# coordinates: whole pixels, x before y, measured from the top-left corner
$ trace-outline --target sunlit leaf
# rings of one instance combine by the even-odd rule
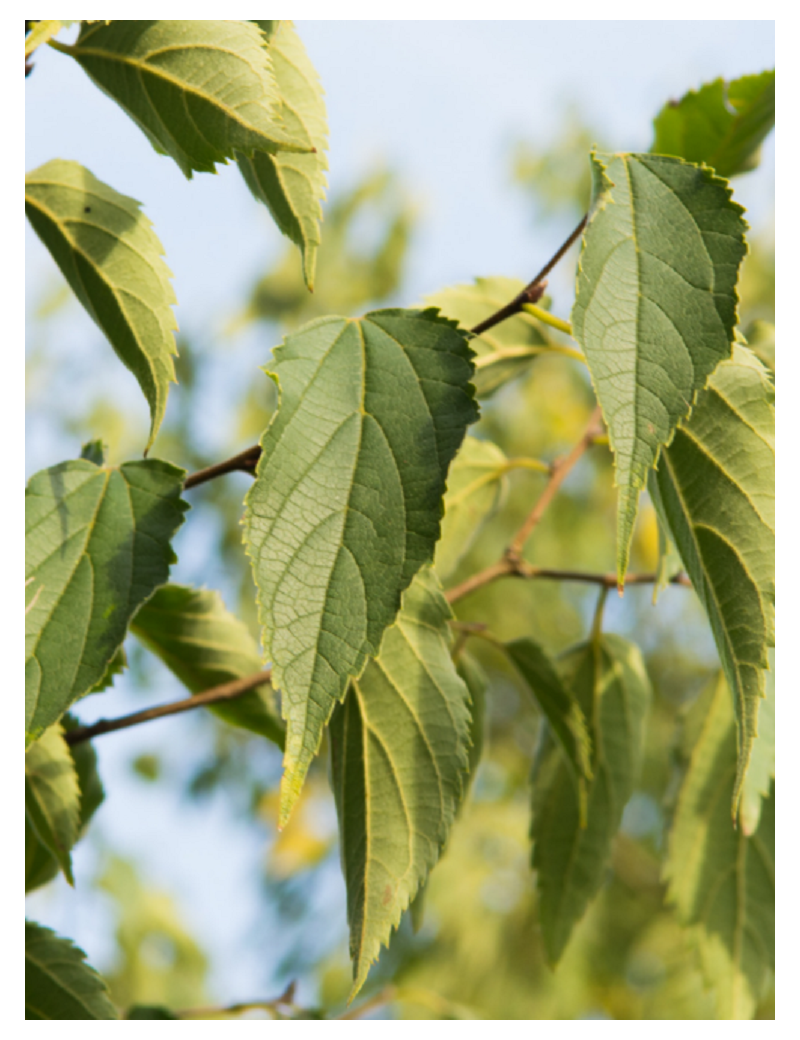
[[[669,102],[654,120],[655,136],[650,152],[680,157],[694,163],[704,163],[714,169],[719,176],[728,177],[754,169],[758,164],[761,143],[772,129],[775,121],[775,70],[769,70],[760,74],[745,76],[727,83],[721,78],[705,84],[698,91],[690,91],[677,102]]]
[[[129,462],[116,469],[99,468],[86,459],[62,463],[33,475],[26,489],[26,578],[34,577],[35,602],[26,615],[26,747],[101,680],[124,638],[129,620],[144,601],[168,578],[169,564],[175,560],[170,543],[188,507],[180,498],[185,472],[160,460]]]
[[[305,282],[309,289],[313,289],[322,215],[321,203],[325,196],[327,162],[325,155],[327,144],[327,121],[323,92],[315,70],[298,35],[290,22],[280,21],[269,40],[269,51],[281,99],[279,111],[281,121],[293,138],[316,150],[304,153],[257,151],[250,157],[237,152],[236,159],[246,182],[257,199],[266,204],[281,231],[301,248]]]
[[[74,885],[70,852],[78,836],[80,821],[80,792],[77,774],[60,725],[54,725],[47,730],[38,741],[27,750],[25,758],[25,802],[26,818],[39,840],[56,860],[70,885]]]
[[[256,23],[244,21],[186,20],[149,21],[139,20],[116,20],[109,23],[83,24],[75,45],[58,47],[74,58],[101,89],[117,102],[144,132],[157,151],[171,155],[188,178],[195,171],[215,172],[215,163],[225,163],[238,150],[249,156],[255,151],[307,150],[308,145],[289,134],[280,122],[280,97],[264,36]]]
[[[602,884],[610,857],[612,840],[619,827],[623,811],[637,780],[643,747],[644,723],[650,699],[650,685],[639,649],[616,635],[604,635],[594,642],[578,646],[562,659],[560,671],[588,720],[592,747],[592,780],[587,782],[586,817],[584,826],[581,799],[572,768],[552,736],[546,737],[534,763],[532,837],[534,842],[532,863],[537,873],[541,927],[549,963],[558,963],[573,929]]]
[[[50,930],[32,922],[25,921],[25,1020],[117,1019],[118,1015],[109,998],[105,982],[85,961],[85,954],[69,940],[60,937]]]
[[[368,665],[361,679],[354,681],[344,703],[336,708],[331,723],[332,774],[339,818],[342,861],[346,884],[354,981],[350,999],[361,989],[370,967],[441,853],[463,793],[470,725],[468,689],[457,674],[449,652],[448,607],[433,571],[425,568],[406,591],[396,623],[386,631],[378,658]]]
[[[615,477],[618,488],[617,569],[619,582],[624,581],[639,495],[663,445],[670,442],[678,422],[689,414],[695,396],[719,362],[730,355],[736,316],[738,268],[746,250],[741,206],[731,201],[729,186],[710,171],[673,158],[648,155],[593,155],[594,189],[591,216],[584,235],[572,316],[574,335],[583,347],[615,454]]]
[[[651,496],[663,522],[667,522],[693,585],[707,613],[728,683],[733,693],[740,738],[735,798],[738,803],[756,729],[759,703],[764,695],[769,646],[774,645],[775,550],[774,411],[771,402],[772,388],[765,370],[747,349],[736,344],[732,358],[719,366],[698,398],[690,420],[679,427],[672,443],[663,453],[650,483]]]
[[[474,543],[483,525],[499,508],[506,492],[507,457],[494,443],[467,436],[450,468],[444,502],[445,513],[442,523],[442,534],[436,548],[435,561],[436,572],[443,581],[450,576]]]
[[[267,658],[272,661],[274,683],[282,692],[282,712],[288,721],[280,822],[286,823],[335,702],[343,698],[350,679],[360,675],[369,657],[377,654],[384,631],[396,618],[402,593],[422,565],[431,561],[438,536],[447,469],[477,411],[471,395],[471,354],[464,335],[432,311],[375,311],[358,320],[331,318],[316,320],[285,339],[269,369],[280,385],[280,409],[263,436],[256,481],[246,497],[245,538],[253,566]]]
[[[177,353],[173,334],[177,326],[171,307],[176,301],[169,279],[171,274],[162,258],[163,249],[139,203],[98,180],[88,169],[73,161],[53,160],[26,175],[25,203],[28,218],[85,309],[106,336],[120,359],[137,379],[150,407],[151,425],[147,449],[152,445],[164,415],[170,382],[176,382],[172,356]]]
[[[706,977],[716,990],[719,1019],[751,1018],[770,970],[774,969],[775,919],[775,803],[774,790],[763,803],[758,828],[751,836],[734,827],[729,810],[737,772],[736,728],[730,695],[722,675],[712,689],[697,703],[696,712],[705,712],[680,794],[670,836],[664,873],[669,884],[668,897],[675,905],[681,922],[692,927],[698,941]]]
[[[524,373],[535,359],[544,351],[549,350],[549,342],[535,319],[523,312],[498,324],[478,337],[471,338],[470,344],[476,353],[474,382],[477,396],[482,398],[489,397],[509,381]],[[476,278],[473,284],[456,285],[425,297],[425,305],[439,307],[443,315],[457,321],[465,330],[469,330],[507,304],[525,287],[520,280],[498,277]]]
[[[256,643],[244,623],[227,610],[219,594],[215,591],[168,584],[162,587],[142,606],[131,623],[131,631],[171,669],[193,694],[252,674],[263,669],[261,656]],[[212,711],[227,722],[260,734],[283,747],[283,727],[275,705],[271,687],[267,684],[231,701],[208,706]]]

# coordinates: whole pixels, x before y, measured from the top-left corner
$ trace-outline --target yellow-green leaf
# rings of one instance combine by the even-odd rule
[[[25,753],[25,798],[26,818],[39,840],[56,860],[70,885],[74,885],[70,852],[78,836],[80,825],[80,789],[77,775],[69,749],[64,739],[62,726],[58,724],[51,727]]]

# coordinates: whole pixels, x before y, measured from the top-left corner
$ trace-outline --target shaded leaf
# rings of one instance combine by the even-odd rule
[[[280,230],[300,248],[303,258],[304,279],[309,290],[313,290],[317,252],[320,242],[321,203],[325,196],[327,161],[325,157],[328,130],[323,92],[316,72],[297,33],[290,22],[280,21],[269,39],[269,51],[281,99],[279,111],[281,121],[293,138],[316,150],[308,153],[274,152],[257,151],[250,157],[237,152],[236,159],[245,180],[255,197],[267,205]]]
[[[436,572],[443,581],[450,577],[476,540],[484,523],[491,518],[500,506],[507,490],[507,456],[492,442],[467,436],[464,441],[449,470],[440,539],[436,547],[435,560]]]
[[[162,587],[142,606],[131,623],[131,632],[159,657],[192,693],[197,694],[215,686],[261,671],[263,665],[258,646],[244,623],[227,610],[220,596],[216,591],[169,584]],[[271,687],[267,684],[232,701],[209,706],[210,710],[227,722],[265,736],[283,748],[284,738],[283,727],[276,708]]]
[[[353,320],[332,317],[316,321],[284,339],[270,368],[280,388],[280,408],[262,438],[256,479],[246,498],[245,539],[253,565],[266,654],[273,664],[273,682],[282,692],[282,713],[288,721],[280,819],[281,827],[288,818],[333,707],[378,649],[384,632],[398,614],[401,594],[423,564],[431,561],[439,532],[447,469],[477,411],[471,396],[471,352],[462,333],[431,311],[384,310]]]
[[[262,30],[254,22],[213,20],[135,21],[116,20],[106,24],[83,25],[75,45],[58,48],[73,57],[101,90],[115,100],[140,127],[158,152],[171,155],[187,178],[195,171],[215,172],[215,163],[226,163],[236,150],[252,156],[254,150],[307,150],[307,144],[292,137],[281,125],[279,111],[280,97]]]
[[[25,921],[25,1020],[117,1019],[118,1015],[109,998],[105,982],[85,961],[85,954],[70,941],[35,923]]]
[[[597,642],[580,645],[563,657],[560,669],[566,686],[574,693],[588,721],[592,747],[592,780],[587,783],[586,826],[582,826],[580,798],[573,772],[552,736],[546,735],[534,762],[532,838],[534,842],[532,864],[537,873],[541,927],[549,964],[557,964],[574,927],[601,886],[609,862],[611,845],[637,778],[643,748],[644,724],[650,698],[650,686],[639,649],[616,635],[603,635]]]
[[[672,443],[663,453],[650,483],[651,495],[662,522],[668,524],[688,574],[708,616],[723,668],[735,700],[740,748],[734,798],[738,803],[756,729],[759,703],[764,694],[769,647],[774,645],[774,538],[775,516],[774,467],[774,410],[771,404],[771,385],[764,369],[746,348],[736,344],[732,359],[719,365],[698,399],[689,422],[679,427]]]
[[[135,1005],[129,1009],[125,1017],[126,1020],[140,1020],[149,1019],[172,1020],[179,1020],[178,1016],[174,1014],[167,1008],[159,1006],[143,1005]]]
[[[137,201],[115,191],[75,161],[53,160],[26,175],[25,203],[27,217],[88,314],[106,336],[120,359],[136,378],[150,407],[151,425],[146,450],[150,448],[164,416],[170,382],[176,382],[172,356],[177,353],[173,332],[178,328],[171,307],[176,301],[169,279],[172,275],[162,258],[164,250]]]
[[[759,823],[762,801],[770,795],[771,782],[775,776],[776,735],[775,730],[775,683],[773,654],[770,654],[770,670],[766,676],[766,685],[765,698],[760,706],[758,716],[758,733],[753,745],[750,761],[743,785],[740,821],[744,834],[750,836],[756,831]]]
[[[84,459],[62,463],[33,475],[26,489],[26,578],[35,577],[36,601],[26,615],[26,747],[101,680],[124,639],[128,622],[141,604],[168,578],[169,566],[175,559],[169,544],[188,507],[180,498],[185,472],[160,460],[129,462],[116,469],[101,468]]]
[[[535,319],[523,312],[500,323],[481,335],[470,340],[470,344],[476,353],[474,382],[477,397],[488,398],[508,382],[524,373],[535,359],[544,351],[551,349],[551,345]],[[466,332],[508,303],[525,287],[520,280],[496,276],[487,278],[476,278],[474,283],[453,286],[425,297],[425,305],[439,307],[443,315],[457,321]]]
[[[448,619],[452,616],[434,573],[426,567],[408,587],[396,623],[386,631],[378,657],[368,665],[361,679],[353,682],[343,704],[336,707],[330,727],[333,784],[339,818],[341,854],[346,883],[354,982],[350,999],[361,989],[370,967],[440,855],[462,797],[470,727],[469,694],[450,657]]]
[[[466,782],[467,787],[471,785],[480,763],[484,745],[486,722],[486,693],[488,685],[488,679],[483,669],[475,658],[462,651],[456,662],[456,671],[465,684],[470,696],[470,715],[471,719],[468,758],[468,772]]]
[[[660,519],[657,523],[658,539],[658,563],[656,573],[657,577],[653,589],[653,605],[656,604],[658,596],[667,586],[674,577],[683,570],[683,562],[675,546],[665,531],[664,524]]]
[[[564,682],[552,661],[540,645],[527,636],[505,644],[504,648],[514,666],[527,685],[545,716],[573,771],[575,780],[591,779],[591,745],[586,718],[576,697]]]
[[[617,531],[617,569],[620,585],[624,580],[640,491],[664,444],[669,443],[679,420],[687,417],[697,393],[720,360],[730,356],[736,317],[738,267],[745,253],[743,209],[731,200],[729,187],[710,171],[672,158],[648,155],[593,155],[594,188],[591,217],[584,234],[572,317],[575,336],[583,346],[615,456],[615,479],[619,489]]]
[[[77,839],[80,825],[80,792],[78,779],[70,752],[63,735],[63,728],[58,724],[49,728],[36,743],[27,750],[25,758],[25,799],[26,821],[31,827],[35,835],[55,859],[70,885],[74,885],[70,853],[72,847]]]
[[[729,177],[754,169],[758,164],[761,143],[773,128],[775,120],[775,71],[769,70],[760,74],[745,76],[727,83],[720,78],[684,95],[678,102],[669,102],[654,120],[655,138],[650,152],[680,157],[694,163],[704,163],[714,169],[719,176]]]
[[[120,646],[109,663],[102,677],[97,684],[95,684],[89,692],[94,693],[102,692],[112,686],[117,675],[122,674],[127,667],[127,657],[124,646]]]
[[[770,970],[774,969],[775,915],[774,788],[763,804],[757,831],[750,837],[732,825],[730,803],[737,772],[736,728],[730,695],[722,675],[695,707],[695,713],[704,713],[700,733],[692,751],[688,770],[683,782],[670,835],[664,874],[668,884],[668,899],[674,903],[681,922],[691,927],[698,941],[706,979],[716,989],[718,1017],[726,1019],[751,1018]]]

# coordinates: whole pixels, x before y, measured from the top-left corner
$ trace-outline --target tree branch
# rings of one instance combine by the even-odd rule
[[[185,491],[225,473],[236,471],[254,472],[261,453],[260,445],[255,445],[224,461],[208,467],[188,476],[184,483]]]
[[[75,728],[66,732],[64,736],[68,745],[74,745],[103,734],[123,729],[152,720],[182,713],[200,707],[235,699],[254,689],[271,681],[271,669],[266,669],[240,679],[214,687],[193,696],[110,720],[101,719],[93,725]]]

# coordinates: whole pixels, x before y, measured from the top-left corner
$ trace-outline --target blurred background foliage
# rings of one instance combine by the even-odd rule
[[[665,901],[660,869],[671,805],[680,777],[681,717],[719,666],[706,620],[691,591],[669,586],[654,607],[651,586],[629,586],[623,599],[609,597],[604,625],[641,645],[655,692],[641,782],[625,812],[605,886],[578,927],[555,973],[545,963],[529,849],[529,772],[540,724],[536,706],[502,656],[485,641],[470,638],[467,648],[488,675],[485,740],[481,762],[448,849],[431,876],[418,933],[406,918],[361,993],[365,1014],[403,1018],[573,1019],[699,1019],[715,1017],[713,995],[705,991],[696,952]],[[224,317],[225,357],[202,329],[181,335],[175,387],[155,453],[193,470],[241,451],[257,440],[276,406],[274,384],[256,370],[265,361],[262,345],[320,314],[356,314],[377,306],[414,304],[403,296],[406,260],[420,221],[407,188],[391,170],[377,169],[326,205],[315,293],[305,291],[295,248],[289,246]],[[192,714],[179,763],[149,751],[129,761],[129,779],[198,806],[218,804],[265,840],[258,903],[250,912],[251,934],[265,951],[265,999],[297,979],[329,1016],[343,1011],[350,979],[333,799],[328,786],[325,746],[314,765],[300,805],[285,833],[274,835],[280,751],[207,715]],[[151,886],[130,855],[98,845],[94,883],[118,924],[106,976],[118,1005],[157,1004],[180,1010],[209,1002],[208,971],[216,951],[200,949],[170,895]],[[139,452],[141,429],[94,360],[57,352],[59,319],[74,302],[56,277],[42,292],[32,324],[27,392],[29,410],[67,444],[100,437],[109,445],[112,463]],[[566,356],[544,356],[484,404],[474,435],[494,441],[507,455],[552,460],[578,441],[592,411],[593,397],[584,366]],[[525,555],[540,567],[609,571],[614,567],[615,497],[610,451],[598,445],[580,462],[536,531]],[[258,637],[253,586],[238,526],[249,476],[233,474],[190,491],[192,511],[179,537],[180,580],[216,588]],[[457,603],[460,620],[487,622],[490,633],[505,640],[529,634],[555,654],[586,637],[597,600],[596,587],[506,578]],[[555,211],[580,217],[589,194],[588,149],[602,142],[574,109],[564,121],[560,138],[544,153],[531,142],[518,141],[509,161],[510,199],[528,206],[534,228],[545,228]],[[741,327],[774,369],[774,240],[769,230],[756,230],[742,277]],[[510,473],[506,506],[491,519],[447,583],[451,586],[497,559],[544,486],[544,475],[523,468]],[[637,527],[630,569],[652,571],[657,566],[658,536],[654,512],[646,502]],[[129,676],[146,704],[160,684],[165,667],[138,645],[128,647]],[[88,386],[88,396],[58,394],[58,386]],[[758,1015],[773,1015],[773,993],[765,992]],[[541,262],[559,245],[548,240]],[[561,266],[575,265],[575,248]]]

